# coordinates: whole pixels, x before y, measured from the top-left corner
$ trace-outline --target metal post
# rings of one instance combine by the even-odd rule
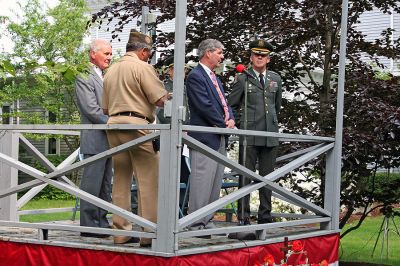
[[[6,131],[2,130],[0,133],[0,152],[9,156],[15,159],[18,159],[19,143],[18,133],[15,133],[11,131]],[[17,208],[17,197],[16,193],[14,194],[0,199],[0,220],[18,221]],[[17,169],[11,167],[3,162],[0,162],[0,188],[5,189],[10,188],[18,185],[18,173]]]
[[[184,73],[185,55],[186,27],[186,20],[187,0],[176,1],[176,9],[175,50],[180,52],[174,53],[174,70],[171,127],[169,138],[165,138],[165,134],[161,133],[161,153],[162,161],[168,162],[166,167],[159,169],[169,169],[168,173],[160,171],[159,184],[158,215],[157,240],[154,247],[154,251],[173,253],[178,247],[178,239],[174,232],[178,230],[178,197],[179,185],[181,148],[182,142],[181,138],[182,134],[182,120],[184,115],[183,98],[185,71]],[[162,144],[164,140],[170,141]],[[165,147],[169,144],[169,149]],[[163,152],[163,147],[167,151]]]
[[[145,5],[146,6],[142,6],[142,15],[141,28],[141,32],[152,37],[153,38],[155,38],[156,34],[155,23],[156,19],[156,15],[150,13],[149,6]],[[157,56],[155,52],[151,58],[150,63],[150,64],[155,65],[157,61]]]
[[[250,77],[246,76],[244,89],[245,87],[244,104],[244,125],[243,129],[247,131],[248,117],[248,80],[249,78]],[[242,149],[243,147],[242,156],[242,165],[246,167],[247,145],[247,136],[243,136],[243,142]],[[241,220],[238,220],[239,224],[240,225],[244,225],[245,219],[244,215],[245,203],[245,197],[242,197],[240,200],[241,205],[241,209],[239,210],[241,215]],[[245,183],[245,177],[242,175],[240,175],[240,182],[243,187]],[[240,151],[240,146],[239,148],[239,153]],[[250,193],[249,198],[251,195]]]
[[[337,99],[336,122],[335,145],[332,151],[327,152],[326,173],[324,206],[324,208],[332,213],[330,224],[325,225],[326,229],[335,230],[339,229],[340,196],[341,172],[342,139],[343,121],[344,96],[345,76],[346,53],[347,35],[348,9],[348,0],[343,0],[342,5],[341,30],[340,43],[339,71],[338,84]]]
[[[148,32],[148,20],[147,22],[149,11],[149,7],[147,6],[142,6],[142,15],[141,28],[141,32],[145,34],[149,33]]]

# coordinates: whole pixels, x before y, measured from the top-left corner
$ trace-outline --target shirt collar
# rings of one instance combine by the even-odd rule
[[[93,68],[96,73],[96,75],[97,73],[99,77],[103,80],[103,74],[101,69],[97,66],[93,64],[92,63],[93,67]]]
[[[206,72],[210,79],[212,80],[211,73],[212,72],[214,72],[205,65],[200,62],[199,63],[203,68]]]
[[[263,73],[261,73],[257,72],[254,68],[253,70],[255,73],[257,78],[259,78],[259,75],[262,74],[263,74],[264,79],[266,75],[266,71],[265,69]]]

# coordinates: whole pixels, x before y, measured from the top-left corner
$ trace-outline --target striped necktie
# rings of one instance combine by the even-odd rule
[[[214,72],[211,71],[210,73],[211,79],[214,85],[222,103],[224,111],[224,118],[225,122],[228,121],[229,117],[229,113],[228,108],[224,95],[223,95],[218,83],[215,75]]]

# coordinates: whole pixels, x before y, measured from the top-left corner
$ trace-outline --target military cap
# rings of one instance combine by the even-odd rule
[[[249,47],[252,53],[259,54],[263,54],[267,55],[269,54],[273,51],[274,47],[268,42],[262,39],[256,39],[249,44]]]
[[[138,31],[134,29],[131,29],[129,37],[128,44],[137,43],[142,43],[147,45],[151,47],[153,46],[153,42],[151,37]]]

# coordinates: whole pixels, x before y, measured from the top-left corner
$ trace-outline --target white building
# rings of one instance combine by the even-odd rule
[[[394,43],[394,41],[400,37],[400,14],[395,13],[389,14],[385,14],[378,10],[371,10],[363,13],[360,17],[361,23],[356,27],[361,31],[366,34],[366,40],[373,42],[377,39],[381,37],[380,35],[382,31],[388,28],[395,29],[391,36],[391,42]],[[397,58],[396,60],[380,57],[380,62],[385,65],[385,70],[390,72],[396,75],[400,75],[400,58]],[[364,57],[365,61],[369,58]]]

